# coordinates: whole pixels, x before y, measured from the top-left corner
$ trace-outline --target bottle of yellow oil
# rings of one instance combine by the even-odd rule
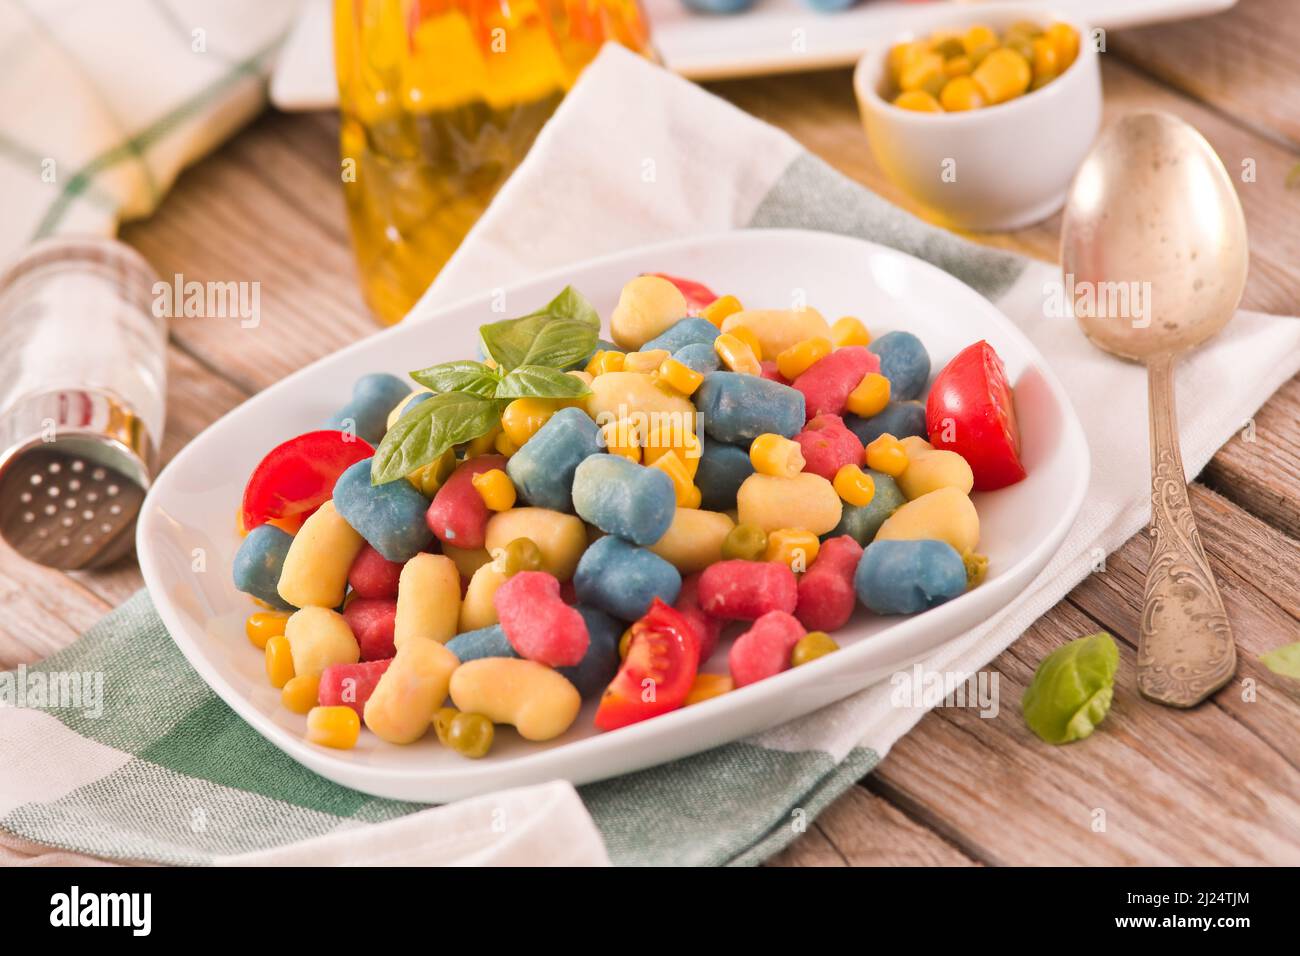
[[[636,0],[335,0],[335,54],[340,96],[342,176],[352,236],[366,300],[384,324],[401,320],[439,271],[508,176],[523,158],[541,127],[604,42],[614,41],[642,54],[649,51],[647,25]]]

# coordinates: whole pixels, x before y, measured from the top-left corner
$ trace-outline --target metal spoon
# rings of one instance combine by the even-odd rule
[[[1076,318],[1089,340],[1110,353],[1147,364],[1148,375],[1152,482],[1151,557],[1145,584],[1137,660],[1139,691],[1150,700],[1177,707],[1192,707],[1223,686],[1235,672],[1236,654],[1229,623],[1191,511],[1178,441],[1172,383],[1174,357],[1214,336],[1232,317],[1244,289],[1248,260],[1245,224],[1241,206],[1225,168],[1204,138],[1192,127],[1168,113],[1142,113],[1125,116],[1104,131],[1083,163],[1071,187],[1063,219],[1060,256],[1067,287],[1094,292],[1093,310],[1076,308]],[[1126,303],[1128,308],[1097,308]]]

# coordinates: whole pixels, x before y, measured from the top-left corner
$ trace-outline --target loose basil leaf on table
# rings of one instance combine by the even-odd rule
[[[481,362],[458,360],[437,365],[410,373],[411,378],[435,392],[461,391],[489,398],[494,395],[501,378],[497,372]]]
[[[590,393],[590,388],[578,377],[541,365],[525,365],[512,370],[501,380],[495,391],[495,397],[503,399],[528,398],[576,398]]]
[[[1284,677],[1300,680],[1300,641],[1272,649],[1260,656],[1260,661],[1273,672]]]
[[[372,485],[384,484],[401,478],[441,456],[448,448],[486,434],[499,422],[503,403],[465,392],[445,392],[417,404],[402,416],[385,435],[372,459],[371,476]]]
[[[1047,743],[1062,744],[1088,737],[1107,714],[1113,697],[1114,680],[1119,660],[1118,648],[1110,634],[1101,632],[1072,641],[1055,650],[1040,663],[1022,698],[1022,708],[1025,720],[1030,729]]]

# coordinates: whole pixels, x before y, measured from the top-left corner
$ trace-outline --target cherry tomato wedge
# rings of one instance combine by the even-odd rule
[[[695,679],[698,665],[698,640],[690,625],[680,613],[656,598],[647,614],[632,625],[627,655],[614,679],[603,693],[594,721],[596,728],[611,731],[682,707]]]
[[[939,372],[930,391],[927,403],[927,427],[930,442],[937,448],[949,449],[962,455],[973,470],[975,491],[993,490],[1013,484],[1024,478],[1026,473],[1019,456],[1020,442],[1011,388],[1001,359],[986,341],[981,340],[960,352]]]
[[[374,455],[374,448],[359,437],[336,430],[319,430],[300,435],[281,444],[268,453],[254,470],[245,488],[242,504],[243,529],[250,530],[271,520],[309,514],[330,498],[339,475],[351,465]]]
[[[683,295],[687,301],[689,309],[692,315],[696,315],[718,298],[716,294],[706,286],[696,281],[685,279],[662,273],[648,273],[670,281],[675,285]]]

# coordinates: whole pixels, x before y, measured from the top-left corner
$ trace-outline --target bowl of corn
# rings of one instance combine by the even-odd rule
[[[928,217],[950,227],[977,231],[1017,229],[1049,217],[1062,206],[1068,186],[1100,126],[1102,98],[1097,46],[1092,29],[1071,17],[1019,4],[981,4],[962,12],[943,16],[930,26],[869,49],[857,65],[853,79],[862,120],[875,158],[887,174],[918,202]]]

